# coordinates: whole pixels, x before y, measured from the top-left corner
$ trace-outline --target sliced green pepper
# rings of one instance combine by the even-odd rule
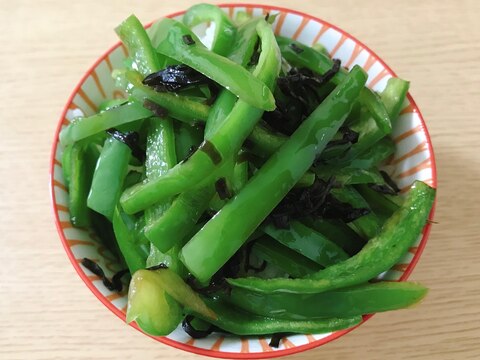
[[[352,223],[359,232],[360,236],[366,239],[370,239],[376,236],[381,227],[382,222],[375,213],[371,212],[370,213],[360,217],[352,221]],[[368,204],[358,192],[351,186],[345,186],[338,189],[332,189],[331,193],[337,199],[342,202],[350,204],[354,208],[359,208],[371,210]]]
[[[229,53],[234,41],[236,33],[236,29],[224,11],[215,5],[202,3],[194,5],[187,10],[184,15],[182,20],[185,25],[191,28],[204,22],[213,22],[215,25],[215,33],[212,42],[211,51],[217,54],[225,56]]]
[[[87,203],[88,207],[105,216],[111,221],[123,188],[123,184],[126,177],[131,156],[131,149],[125,144],[111,137],[106,140],[97,163],[89,193]]]
[[[255,108],[240,100],[235,105],[228,117],[212,137],[205,140],[200,147],[187,161],[176,166],[164,176],[154,181],[138,185],[126,190],[121,198],[121,203],[127,213],[134,213],[140,211],[154,204],[165,200],[174,195],[192,188],[201,186],[215,181],[222,166],[225,162],[230,160],[239,151],[241,146],[263,113],[260,109]],[[280,60],[278,48],[275,44],[272,29],[264,22],[258,22],[257,27],[259,35],[262,40],[262,48],[258,64],[252,73],[262,81],[272,87],[278,75],[280,67]]]
[[[207,281],[240,247],[257,227],[305,173],[318,155],[338,130],[351,109],[352,104],[357,97],[366,80],[366,73],[359,67],[354,67],[350,74],[342,84],[308,117],[284,144],[255,174],[239,194],[228,203],[185,245],[180,254],[180,258],[191,272],[202,282]]]
[[[221,329],[237,335],[262,335],[282,332],[308,334],[319,333],[327,333],[351,327],[359,324],[362,320],[361,316],[337,318],[306,320],[295,320],[295,321],[276,318],[269,318],[256,315],[250,314],[239,309],[232,308],[232,306],[221,301],[213,301],[205,298],[205,303],[218,315],[216,320],[209,319],[187,308],[187,312],[213,324]]]
[[[319,233],[296,221],[291,221],[289,225],[289,229],[282,229],[276,228],[273,224],[269,224],[263,227],[264,232],[284,245],[324,267],[327,267],[350,257],[337,245]]]
[[[382,194],[372,189],[366,184],[360,184],[355,187],[363,198],[367,201],[372,209],[377,213],[382,214],[388,217],[399,209],[399,205],[388,198]]]
[[[284,292],[295,293],[318,293],[360,284],[370,280],[381,273],[391,268],[404,255],[417,239],[426,222],[434,201],[435,189],[420,181],[415,181],[402,207],[391,216],[385,223],[380,233],[368,242],[359,253],[345,261],[334,265],[302,279],[272,279],[266,280],[254,278],[228,279],[229,283],[233,286],[264,293]]]
[[[387,82],[387,84],[384,90],[381,94],[381,99],[385,106],[393,123],[398,117],[407,95],[409,87],[409,82],[399,78],[390,78]]]
[[[136,102],[128,102],[128,103],[88,117],[75,118],[70,124],[61,131],[59,136],[61,144],[68,145],[96,134],[100,132],[142,119],[152,116],[152,112],[146,109],[140,104]]]
[[[165,336],[171,333],[178,325],[181,321],[182,317],[182,309],[179,303],[173,299],[171,295],[167,293],[164,287],[150,271],[144,270],[139,270],[133,274],[129,288],[126,321],[128,323],[135,321],[142,330],[151,335],[158,336]]]
[[[113,72],[118,81],[131,95],[135,99],[143,104],[148,99],[166,110],[166,114],[180,121],[192,124],[198,121],[206,121],[210,108],[206,105],[183,96],[166,92],[158,92],[142,83],[143,78],[141,74],[135,71],[129,70],[117,70]],[[154,115],[141,105],[144,111],[148,112],[149,116]]]
[[[87,197],[92,181],[96,161],[98,157],[98,151],[93,144],[85,144],[80,142],[72,145],[69,151],[69,159],[64,166],[69,166],[69,170],[63,172],[68,174],[69,180],[69,206],[70,220],[73,225],[79,227],[86,227],[90,225],[90,211],[87,206]]]
[[[320,266],[306,257],[301,255],[297,252],[290,249],[268,236],[265,236],[256,241],[252,248],[252,253],[261,259],[282,269],[291,276],[295,278],[303,277],[309,274],[316,272],[320,270]]]
[[[366,242],[353,230],[350,227],[340,220],[335,220],[319,218],[313,219],[306,218],[301,220],[309,227],[315,230],[341,247],[351,256],[359,252]]]
[[[214,189],[212,185],[204,188],[191,190],[181,194],[175,199],[170,207],[161,215],[155,220],[146,225],[145,231],[145,235],[160,251],[164,252],[168,250],[177,243],[182,244],[186,236],[195,225],[200,217],[206,209],[210,200],[214,193]]]
[[[294,320],[310,320],[314,318],[337,317],[347,317],[394,310],[409,307],[421,301],[429,290],[418,283],[402,282],[381,282],[373,284],[368,284],[316,294],[292,294],[288,293],[270,294],[261,294],[234,287],[231,292],[230,297],[226,296],[225,300],[247,311],[261,316],[272,317]]]
[[[156,53],[144,28],[138,19],[133,15],[131,15],[121,23],[115,30],[117,34],[125,45],[138,70],[144,77],[161,69],[162,65],[159,59],[159,54]]]
[[[317,73],[322,74],[331,69],[333,62],[331,58],[325,54],[291,39],[279,36],[276,37],[283,57],[288,61],[295,65],[305,67]],[[392,128],[390,119],[383,103],[369,88],[365,87],[360,95],[359,102],[367,108],[381,132],[385,135],[391,133]],[[345,77],[347,73],[346,69],[341,69],[332,80],[335,84],[339,84]]]
[[[131,274],[134,274],[137,270],[144,269],[146,265],[147,253],[138,242],[136,238],[137,234],[135,220],[117,207],[114,212],[112,222],[116,240]]]
[[[160,26],[165,37],[160,42],[157,48],[157,51],[191,67],[218,83],[252,106],[265,110],[273,110],[275,107],[275,100],[268,86],[245,69],[232,61],[208,50],[190,30],[181,23],[172,19],[167,18],[162,20]],[[194,43],[184,43],[183,36],[189,36],[193,39]]]

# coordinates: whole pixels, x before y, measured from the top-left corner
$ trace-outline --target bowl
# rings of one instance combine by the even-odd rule
[[[72,227],[69,220],[68,195],[62,173],[61,157],[63,149],[59,142],[59,131],[76,116],[93,114],[100,102],[109,97],[121,97],[122,93],[115,89],[110,73],[114,68],[121,67],[127,52],[125,47],[117,43],[103,54],[87,71],[69,97],[63,111],[54,136],[50,166],[50,188],[55,221],[61,241],[72,264],[80,277],[98,299],[119,318],[125,320],[127,299],[126,292],[118,293],[109,291],[98,278],[80,264],[82,258],[87,257],[98,262],[110,277],[120,269],[113,256],[99,241],[96,235],[91,231]],[[293,10],[271,6],[247,4],[226,4],[221,6],[231,18],[240,10],[258,16],[279,13],[272,27],[277,34],[293,38],[308,45],[320,43],[335,57],[342,61],[343,66],[350,67],[359,63],[368,73],[368,86],[377,91],[381,91],[389,78],[396,75],[372,50],[343,30],[318,18]],[[198,354],[222,358],[268,358],[297,353],[325,344],[353,330],[349,329],[326,334],[294,335],[283,338],[278,348],[272,348],[268,345],[269,339],[262,337],[238,337],[213,334],[205,339],[192,339],[179,327],[167,337],[152,337],[158,341],[177,348]],[[393,131],[393,136],[397,148],[389,163],[392,176],[404,193],[412,182],[418,178],[436,188],[436,174],[433,150],[427,129],[419,109],[409,94]],[[416,243],[400,261],[382,276],[384,280],[399,281],[406,280],[414,268],[425,246],[431,226],[427,223]],[[179,19],[184,12],[180,12],[168,16]],[[372,316],[365,315],[363,322]]]

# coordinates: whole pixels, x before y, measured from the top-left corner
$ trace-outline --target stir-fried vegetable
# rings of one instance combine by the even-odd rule
[[[150,335],[167,335],[180,325],[193,337],[205,337],[214,330],[242,335],[329,332],[357,325],[367,313],[400,309],[416,303],[424,297],[427,289],[416,283],[368,283],[392,267],[416,240],[426,222],[436,191],[422,182],[415,182],[404,199],[382,166],[396,149],[390,135],[408,91],[408,81],[391,78],[380,95],[365,86],[367,75],[358,65],[347,71],[338,60],[332,60],[320,43],[312,48],[290,39],[275,36],[271,25],[273,17],[257,18],[240,12],[235,22],[215,5],[199,4],[187,10],[182,21],[162,19],[147,32],[135,16],[130,16],[115,29],[130,54],[125,68],[112,71],[118,87],[129,96],[126,100],[106,100],[97,114],[76,119],[60,133],[64,177],[69,190],[69,209],[73,226],[92,227],[127,269],[108,279],[99,265],[87,258],[81,263],[102,278],[108,289],[122,290],[121,276],[130,271],[127,322],[134,321]],[[193,28],[203,23],[214,27],[212,41],[204,44]]]

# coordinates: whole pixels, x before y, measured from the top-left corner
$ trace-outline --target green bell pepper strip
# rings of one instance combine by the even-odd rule
[[[126,103],[128,100],[121,98],[117,98],[119,99],[109,99],[102,102],[98,107],[98,111],[100,112],[107,111],[120,106]]]
[[[131,15],[122,22],[119,26],[115,28],[115,31],[125,45],[139,72],[145,77],[150,74],[160,70],[162,68],[159,56],[153,47],[147,34],[143,26],[135,15]]]
[[[380,233],[368,242],[359,253],[345,261],[334,265],[302,279],[273,279],[265,280],[254,278],[227,279],[230,285],[262,293],[284,292],[291,293],[319,293],[361,284],[372,279],[381,273],[389,269],[398,262],[401,258],[415,242],[426,223],[435,197],[435,189],[420,181],[415,181],[402,207],[397,211],[385,222]]]
[[[397,119],[401,110],[407,95],[409,87],[409,82],[399,78],[392,77],[388,80],[385,88],[381,94],[380,97],[385,106],[392,121],[393,124]]]
[[[220,93],[215,102],[211,108],[210,112],[206,121],[204,134],[205,138],[211,138],[231,112],[238,98],[228,90],[224,89],[220,91]]]
[[[116,240],[120,250],[131,274],[134,274],[137,270],[144,269],[146,265],[147,254],[137,242],[136,236],[137,234],[135,220],[130,216],[126,214],[118,207],[114,210],[112,222]]]
[[[342,168],[328,169],[320,167],[314,169],[314,173],[323,180],[328,180],[331,176],[335,177],[336,182],[341,183],[342,185],[365,184],[371,183],[380,184],[384,184],[384,181],[381,175],[377,169],[348,168]]]
[[[248,67],[258,42],[258,38],[257,27],[259,22],[263,22],[263,20],[256,18],[249,21],[243,24],[238,28],[234,46],[232,47],[232,51],[228,54],[228,58],[235,63],[240,65],[243,67]]]
[[[115,128],[121,125],[144,119],[152,116],[152,112],[144,108],[141,103],[133,102],[126,103],[127,104],[104,111],[88,117],[75,118],[70,124],[61,131],[59,136],[61,144],[68,145],[96,134],[111,128]]]
[[[351,327],[359,324],[362,320],[361,316],[337,318],[306,320],[299,320],[295,321],[276,318],[269,318],[247,313],[239,309],[232,308],[230,304],[220,301],[215,301],[208,299],[204,299],[205,303],[217,314],[217,320],[212,320],[188,308],[184,310],[190,314],[198,317],[212,324],[225,331],[238,335],[264,335],[282,332],[306,334],[321,333],[327,333]]]
[[[318,232],[338,245],[349,255],[353,255],[359,252],[366,242],[353,230],[350,227],[340,220],[335,220],[319,218],[311,219],[313,218],[304,218],[301,222]]]
[[[328,174],[333,174],[351,169],[371,169],[377,167],[395,152],[395,145],[393,141],[390,137],[384,137],[384,138],[368,149],[357,157],[348,161],[338,164],[338,158],[336,163],[318,166],[318,171]],[[313,171],[317,173],[317,170]]]
[[[142,83],[143,78],[140,73],[130,70],[115,70],[113,76],[117,79],[117,83],[128,91],[131,96],[142,104],[147,99],[155,103],[168,111],[168,115],[180,121],[192,124],[198,121],[206,121],[210,108],[206,105],[192,100],[187,97],[167,92],[158,92]],[[147,111],[151,117],[152,113],[144,108],[144,111]]]
[[[366,184],[359,184],[354,187],[359,193],[368,203],[372,209],[374,211],[378,214],[382,214],[388,217],[389,216],[399,209],[399,205],[392,201],[384,195],[372,189]]]
[[[155,266],[162,264],[166,265],[170,270],[178,274],[183,279],[187,278],[188,274],[184,265],[178,259],[178,253],[181,249],[181,245],[175,245],[170,249],[166,252],[162,252],[151,243],[150,244],[150,250],[146,262],[146,266],[147,268]]]
[[[272,223],[262,227],[263,231],[277,241],[322,266],[327,267],[334,264],[349,258],[348,254],[343,251],[343,249],[316,231],[296,221],[291,221],[289,229],[278,229]]]
[[[248,162],[246,161],[238,162],[238,159],[235,165],[234,165],[231,183],[234,194],[238,194],[248,181]]]
[[[145,166],[145,171],[147,179],[151,180],[163,175],[167,170],[171,168],[177,163],[177,159],[175,151],[175,138],[172,120],[168,118],[152,118],[150,121],[150,130],[147,137],[147,142]],[[145,77],[160,70],[166,66],[167,60],[165,57],[157,53],[153,47],[147,33],[138,19],[132,15],[123,22],[120,26],[116,28],[116,31],[129,51],[133,59],[140,74]],[[147,227],[168,208],[169,204],[162,204],[145,210],[145,221]],[[140,82],[138,77],[134,78],[134,73],[126,74],[126,77],[134,88],[127,87],[132,93],[139,92],[138,88],[143,86]]]
[[[127,213],[134,213],[142,210],[156,203],[196,186],[200,187],[214,181],[225,162],[233,158],[233,155],[238,153],[243,143],[264,112],[239,99],[222,125],[211,137],[206,139],[199,148],[188,160],[176,166],[161,178],[127,189],[121,197],[121,203]],[[265,22],[258,22],[257,30],[262,41],[262,48],[258,64],[252,73],[261,80],[272,88],[278,75],[280,64],[280,56],[272,30]]]
[[[306,172],[295,185],[296,188],[303,188],[312,186],[314,183],[316,178],[315,174],[310,172]]]
[[[178,302],[173,299],[171,295],[167,293],[164,287],[152,273],[146,270],[139,270],[133,274],[129,285],[128,300],[126,318],[127,323],[135,321],[142,330],[147,333],[154,336],[165,336],[171,333],[178,325],[182,319],[182,308]]]
[[[312,45],[312,49],[318,52],[322,53],[327,56],[329,57],[330,56],[328,50],[321,44],[319,43],[317,43]]]
[[[374,144],[384,137],[385,133],[377,125],[367,112],[362,112],[359,121],[355,123],[351,126],[352,130],[359,132],[360,134],[358,142],[352,146],[345,158],[346,160],[358,157],[361,154],[366,151]],[[385,90],[381,93],[380,98],[392,122],[397,120],[400,111],[405,101],[409,86],[409,83],[401,79],[396,78],[392,78],[388,80]]]
[[[381,99],[375,92],[367,88],[364,88],[368,90],[362,92],[359,99],[359,103],[364,105],[369,114],[376,114],[377,118],[372,115],[379,130],[385,135],[391,134],[392,130],[391,118],[386,106]]]
[[[257,28],[258,20],[250,21],[242,26],[238,29],[233,48],[233,51],[229,54],[228,58],[234,62],[244,67],[246,67],[251,58],[258,40]],[[237,97],[227,89],[222,89],[211,110],[205,126],[205,137],[210,138],[218,129],[228,116],[237,100]]]
[[[333,62],[331,58],[325,54],[291,39],[279,36],[277,36],[277,41],[283,57],[292,64],[298,66],[305,67],[316,73],[323,74],[331,69]],[[365,87],[362,91],[358,101],[368,109],[375,122],[384,135],[390,134],[392,130],[391,122],[384,105],[370,88]],[[342,68],[333,78],[332,82],[337,85],[346,77],[347,70]],[[298,52],[292,48],[292,44],[302,51]]]
[[[255,242],[252,248],[252,254],[265,261],[269,264],[272,264],[280,268],[294,278],[299,278],[318,271],[322,268],[316,263],[283,245],[277,241],[268,236],[265,236]]]
[[[336,161],[340,163],[344,163],[349,161],[357,157],[361,154],[366,151],[380,140],[385,137],[385,133],[380,130],[377,124],[368,111],[365,110],[361,112],[360,117],[356,122],[352,123],[350,129],[360,134],[357,142],[351,146],[348,152],[340,159]]]
[[[202,315],[202,317],[211,320],[215,320],[217,316],[194,290],[187,285],[179,275],[167,268],[161,268],[156,270],[148,270],[144,269],[138,271],[132,276],[132,280],[130,286],[134,285],[138,285],[138,282],[149,281],[157,287],[162,288],[176,301],[183,306],[188,309]],[[129,302],[132,300],[129,293]],[[147,293],[141,296],[147,297]]]
[[[270,111],[275,109],[275,100],[272,93],[267,85],[244,68],[230,60],[224,57],[209,51],[189,29],[181,23],[172,19],[164,18],[159,26],[159,32],[163,31],[164,37],[160,42],[157,48],[158,52],[166,56],[172,57],[176,60],[189,66],[203,74],[219,84],[236,95],[247,103],[257,108]],[[186,45],[182,38],[186,35],[190,35],[195,42],[194,44]]]
[[[298,181],[295,185],[296,188],[302,188],[312,186],[315,180],[315,174],[314,174],[309,171],[307,171]],[[267,159],[253,155],[254,154],[250,154],[248,155],[251,165],[252,165],[258,169],[262,167]],[[265,156],[265,153],[261,155]]]
[[[184,244],[185,237],[189,233],[208,206],[208,204],[214,194],[214,186],[208,186],[204,188],[188,191],[177,196],[170,207],[160,216],[154,221],[147,224],[145,228],[145,235],[160,251],[165,252],[177,243]]]
[[[288,137],[284,135],[279,133],[275,133],[269,130],[262,124],[258,124],[252,131],[249,136],[247,142],[246,146],[250,151],[256,155],[264,158],[268,157],[280,148],[287,139]]]
[[[321,152],[343,123],[366,80],[366,73],[359,67],[355,67],[343,83],[337,87],[334,91],[299,127],[277,152],[272,155],[269,159],[255,174],[239,194],[230,201],[185,245],[180,254],[181,260],[199,281],[204,282],[210,278],[241,246],[266,217],[298,181],[313,163],[317,155]]]
[[[245,11],[238,11],[235,16],[235,23],[238,25],[242,25],[246,22],[252,19],[252,16],[250,15]]]
[[[203,140],[203,131],[198,127],[178,122],[174,122],[175,143],[175,147],[178,161],[181,161],[191,154],[192,147],[196,148],[200,145]]]
[[[220,55],[225,56],[229,53],[234,41],[236,33],[236,28],[228,17],[227,14],[215,5],[202,3],[194,5],[187,10],[183,17],[182,21],[187,27],[191,28],[204,22],[213,22],[215,25],[215,31],[212,43],[211,51]]]
[[[71,154],[73,146],[69,145],[64,148],[62,155],[62,170],[65,183],[66,187],[69,188],[70,179],[71,173]]]
[[[257,315],[292,320],[309,320],[317,318],[334,317],[347,317],[407,308],[419,302],[426,296],[428,289],[418,283],[404,282],[380,282],[373,284],[368,284],[316,294],[292,294],[288,293],[268,294],[261,294],[238,288],[233,288],[229,297],[225,295],[225,300],[244,310]]]
[[[95,149],[93,144],[87,144],[79,142],[72,145],[69,151],[69,158],[63,166],[69,166],[69,170],[65,173],[69,174],[69,185],[68,189],[69,195],[69,206],[70,220],[73,225],[77,227],[86,227],[90,225],[90,211],[87,206],[87,197],[92,181],[95,165],[99,152]]]
[[[382,222],[376,214],[372,212],[368,214],[360,217],[352,221],[352,223],[359,232],[362,237],[366,239],[370,239],[376,236],[379,231],[381,227]],[[337,199],[342,202],[350,204],[354,208],[365,208],[371,210],[368,204],[358,192],[351,186],[346,186],[336,189],[331,189],[331,194]]]
[[[149,122],[149,129],[147,139],[146,150],[145,171],[147,180],[154,180],[162,176],[177,163],[175,144],[175,136],[172,121],[168,118],[151,118]],[[149,227],[161,217],[170,205],[170,201],[154,206],[147,208],[144,213],[145,221],[145,227]]]
[[[131,156],[131,149],[123,143],[109,136],[105,142],[98,160],[96,166],[87,200],[87,206],[93,210],[105,216],[111,221],[123,188],[124,181],[128,172],[128,167]]]
[[[233,51],[229,54],[228,58],[234,62],[245,67],[251,58],[258,40],[257,28],[258,20],[254,21],[251,21],[239,28],[233,46]],[[238,98],[233,93],[226,89],[222,89],[211,109],[210,113],[207,119],[205,129],[205,138],[210,138],[218,129],[228,116],[236,102]]]

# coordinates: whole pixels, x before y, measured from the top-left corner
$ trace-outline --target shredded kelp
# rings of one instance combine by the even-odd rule
[[[193,325],[191,323],[194,318],[192,315],[188,315],[183,319],[182,324],[182,328],[188,335],[194,339],[199,339],[204,338],[211,334],[215,329],[215,326],[211,325],[205,330],[195,329]]]
[[[166,264],[162,263],[161,263],[157,265],[156,265],[146,268],[146,270],[155,271],[155,270],[164,269],[168,269],[168,266]]]
[[[221,200],[229,199],[233,196],[224,177],[218,179],[215,183],[215,189],[218,195]]]
[[[173,65],[167,67],[164,69],[149,75],[143,80],[143,84],[154,88],[158,92],[176,92],[197,85],[210,84],[211,80],[206,76],[186,65]]]
[[[103,283],[110,291],[114,291],[121,292],[123,288],[123,283],[122,285],[121,279],[125,274],[130,273],[128,269],[122,270],[113,275],[112,280],[107,278],[102,268],[95,262],[87,258],[82,258],[81,264],[90,271],[99,277],[100,277]]]
[[[116,140],[121,142],[126,145],[131,149],[132,155],[142,162],[145,160],[145,151],[139,146],[139,142],[140,138],[138,133],[133,131],[124,133],[114,128],[109,128],[106,132],[110,135]]]
[[[289,333],[281,332],[282,333],[277,333],[273,334],[269,343],[270,348],[271,347],[278,348],[282,339],[283,338],[289,335]]]
[[[329,82],[340,69],[340,60],[334,60],[332,68],[322,75],[317,74],[306,68],[300,68],[292,67],[288,73],[284,76],[279,77],[277,83],[278,86],[275,95],[277,107],[274,111],[264,113],[263,119],[275,130],[287,135],[291,135],[298,127],[325,98],[334,89],[334,85]]]
[[[195,43],[194,38],[193,40],[192,36],[187,34],[182,37],[183,42],[187,45],[194,45]]]
[[[302,189],[292,189],[272,212],[266,220],[271,222],[278,228],[288,229],[291,220],[299,219],[310,216],[331,219],[340,219],[347,223],[355,220],[360,217],[368,214],[371,210],[364,208],[353,208],[350,204],[339,201],[330,193],[332,188],[336,185],[335,178],[331,177],[327,182],[317,178],[312,186]]]

